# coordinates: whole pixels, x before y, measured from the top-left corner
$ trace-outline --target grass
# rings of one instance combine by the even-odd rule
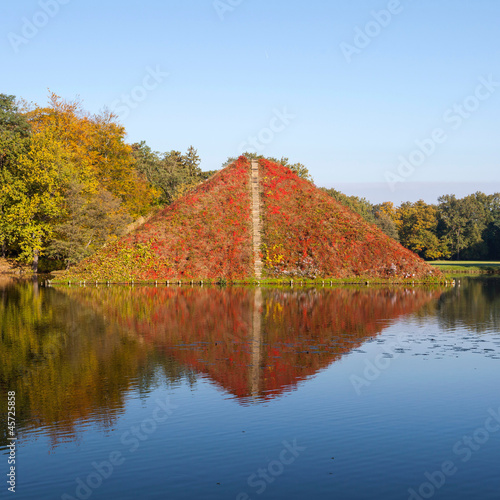
[[[108,281],[104,280],[77,280],[59,277],[48,281],[50,285],[86,285],[90,286],[103,285],[123,285],[146,286],[164,285],[181,286],[209,285],[222,286],[242,285],[261,286],[323,286],[346,285],[414,285],[449,284],[454,278],[440,277],[431,277],[424,280],[393,278],[356,277],[346,278],[321,278],[315,279],[297,278],[293,279],[273,278],[266,278],[258,280],[254,278],[232,280],[208,279],[203,279],[199,278],[193,279],[178,279],[147,281],[131,281],[126,278],[119,280]]]
[[[479,274],[485,274],[500,273],[500,261],[435,261],[433,262],[429,262],[430,265],[437,267],[444,272]]]

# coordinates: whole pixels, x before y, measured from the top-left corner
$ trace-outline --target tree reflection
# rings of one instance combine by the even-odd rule
[[[460,285],[450,289],[442,295],[437,305],[436,312],[441,329],[449,329],[464,328],[472,332],[481,333],[491,331],[500,332],[500,279],[476,277],[474,278],[460,278]]]

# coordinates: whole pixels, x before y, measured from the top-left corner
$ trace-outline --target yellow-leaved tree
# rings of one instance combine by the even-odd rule
[[[71,171],[70,165],[64,147],[56,138],[49,128],[32,134],[28,152],[19,156],[18,160],[9,172],[5,172],[4,181],[0,189],[4,205],[3,210],[4,225],[8,228],[9,235],[11,242],[18,245],[21,259],[33,263],[33,271],[37,271],[39,257],[52,234],[54,224],[64,216],[64,189]]]
[[[40,256],[46,254],[69,265],[120,235],[134,218],[147,214],[158,198],[159,194],[137,167],[137,160],[130,145],[125,142],[125,130],[111,113],[105,112],[98,115],[91,115],[83,110],[80,101],[69,102],[52,93],[47,107],[24,105],[23,109],[12,108],[12,113],[16,112],[28,123],[30,133],[24,152],[11,161],[0,165],[0,240],[8,242],[10,250],[22,260],[31,263],[36,273]]]
[[[146,214],[158,196],[158,192],[152,188],[143,174],[139,173],[135,166],[136,161],[131,146],[125,142],[126,133],[124,127],[118,123],[115,115],[106,111],[98,115],[90,115],[83,110],[80,101],[67,102],[51,92],[48,107],[36,107],[26,111],[26,116],[35,131],[53,129],[64,146],[73,166],[74,179],[83,185],[89,194],[94,194],[101,189],[105,189],[125,204],[131,216],[135,217]]]

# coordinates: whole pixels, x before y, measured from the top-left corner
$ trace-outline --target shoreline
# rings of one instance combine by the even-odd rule
[[[252,278],[235,280],[205,279],[180,279],[145,281],[136,281],[128,279],[120,280],[91,280],[49,279],[46,281],[47,285],[70,286],[160,286],[279,286],[284,286],[288,287],[301,286],[315,286],[358,285],[365,286],[376,285],[389,286],[435,285],[454,286],[456,282],[454,278],[445,276],[444,278],[439,278],[422,281],[423,280],[399,279],[349,278],[341,279],[337,278],[285,280],[283,279],[256,279]]]

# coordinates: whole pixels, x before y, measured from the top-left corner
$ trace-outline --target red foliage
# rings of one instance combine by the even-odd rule
[[[386,235],[375,226],[368,223],[361,217],[343,206],[311,183],[300,178],[287,168],[266,160],[260,160],[264,210],[263,216],[264,228],[263,242],[267,247],[269,258],[266,262],[266,270],[269,276],[289,276],[346,278],[356,276],[415,278],[419,279],[439,274],[421,259]]]
[[[71,294],[81,301],[88,300],[93,308],[97,304],[109,325],[117,325],[120,332],[126,332],[143,339],[146,344],[207,376],[218,385],[239,398],[257,397],[262,400],[272,398],[295,387],[300,381],[308,378],[377,335],[397,318],[417,311],[442,294],[439,290],[398,288],[354,289],[344,287],[331,290],[321,289],[313,293],[301,290],[271,289],[257,290],[235,287],[224,290],[212,287],[193,289],[189,287],[168,287],[102,288],[88,287],[68,289],[66,293]],[[259,327],[254,319],[256,312],[259,319]]]

